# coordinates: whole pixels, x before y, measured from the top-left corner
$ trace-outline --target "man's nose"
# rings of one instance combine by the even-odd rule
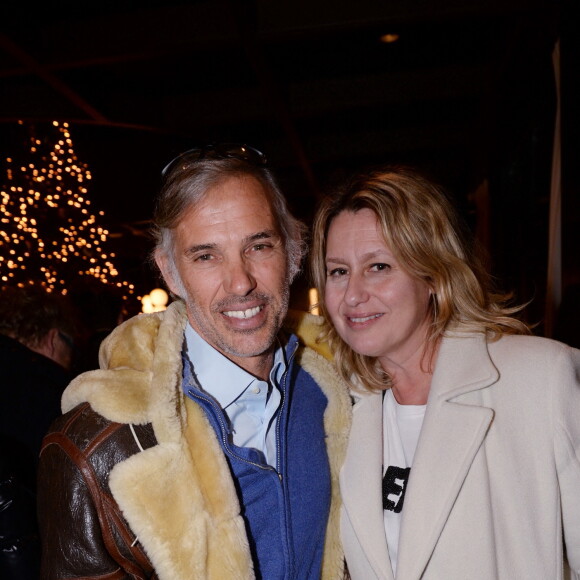
[[[256,288],[256,281],[251,271],[250,265],[243,260],[239,260],[234,263],[228,264],[226,278],[225,276],[224,287],[225,291],[229,294],[244,296],[248,294]]]

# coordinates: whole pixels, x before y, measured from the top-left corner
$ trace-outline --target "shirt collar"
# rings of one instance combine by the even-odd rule
[[[255,381],[264,382],[254,376],[237,365],[204,340],[193,328],[188,321],[185,330],[185,350],[193,369],[193,373],[202,389],[213,396],[224,410],[237,398]],[[277,338],[277,347],[274,354],[274,362],[269,377],[272,384],[279,385],[286,368],[285,352]]]

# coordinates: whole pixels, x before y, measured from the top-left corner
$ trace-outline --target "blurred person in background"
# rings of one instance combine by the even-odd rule
[[[36,472],[42,439],[52,421],[61,414],[60,401],[64,389],[72,377],[70,370],[73,362],[74,343],[79,333],[78,313],[73,305],[63,296],[47,292],[39,285],[23,288],[7,288],[0,291],[0,415],[0,577],[4,580],[36,580],[39,575],[40,554],[36,518]]]

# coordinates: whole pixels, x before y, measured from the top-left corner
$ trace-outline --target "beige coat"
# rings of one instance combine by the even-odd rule
[[[538,337],[509,336],[487,345],[482,335],[457,335],[443,340],[434,372],[428,404],[405,497],[396,580],[430,579],[435,580],[559,580],[563,577],[564,540],[574,580],[580,578],[580,350]],[[353,410],[353,422],[346,458],[340,477],[342,497],[341,534],[352,580],[393,580],[384,531],[381,493],[382,461],[381,393],[358,397]]]

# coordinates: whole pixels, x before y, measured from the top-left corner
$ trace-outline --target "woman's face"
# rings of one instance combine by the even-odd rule
[[[331,223],[327,237],[325,303],[332,321],[339,335],[357,353],[378,358],[384,368],[389,368],[390,363],[403,364],[417,354],[421,356],[430,321],[429,310],[430,289],[424,281],[411,277],[401,266],[384,240],[374,212],[366,208],[355,212],[343,211]]]

